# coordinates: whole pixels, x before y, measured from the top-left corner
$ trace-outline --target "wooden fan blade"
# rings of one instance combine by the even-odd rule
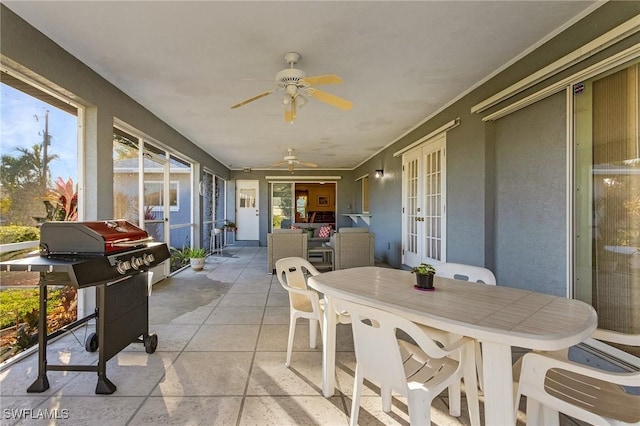
[[[271,90],[269,91],[268,91],[242,101],[230,107],[232,109],[238,108],[246,104],[254,101],[266,96],[267,96],[274,92]]]
[[[276,162],[270,165],[272,166],[269,167],[276,167],[288,164],[288,161],[278,161],[280,162]]]
[[[307,89],[307,93],[311,96],[321,101],[338,108],[347,111],[352,108],[352,102],[329,93],[313,88]]]
[[[335,75],[322,75],[320,76],[304,77],[306,78],[300,79],[312,86],[331,84],[338,84],[344,82],[339,76]]]
[[[317,164],[308,162],[300,161],[298,159],[297,163],[303,166],[315,168],[316,167],[318,167]]]

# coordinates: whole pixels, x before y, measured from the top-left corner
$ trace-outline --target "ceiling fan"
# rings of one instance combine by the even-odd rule
[[[302,93],[335,107],[346,111],[352,109],[352,102],[311,86],[342,83],[342,79],[336,75],[324,75],[311,77],[307,77],[304,71],[294,68],[294,65],[300,60],[301,54],[294,52],[290,52],[284,55],[284,59],[289,65],[289,67],[277,73],[275,78],[277,85],[276,89],[267,91],[242,101],[230,107],[232,109],[238,108],[249,103],[274,93],[275,91],[284,90],[285,92],[282,102],[285,109],[284,116],[285,121],[291,123],[296,119],[297,110],[306,104],[307,100]]]
[[[317,164],[309,162],[302,161],[297,159],[297,158],[293,153],[294,150],[291,148],[287,148],[288,154],[282,159],[284,160],[272,164],[271,167],[277,167],[287,165],[289,171],[293,173],[296,164],[303,166],[315,168]]]

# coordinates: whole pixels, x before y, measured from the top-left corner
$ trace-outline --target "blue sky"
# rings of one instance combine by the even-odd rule
[[[66,181],[70,176],[77,184],[77,117],[32,97],[5,84],[0,84],[2,91],[0,99],[0,154],[18,156],[17,147],[31,148],[35,144],[42,143],[45,126],[45,114],[49,109],[49,133],[51,137],[51,144],[48,148],[48,153],[58,155],[57,159],[50,164],[51,177],[54,182],[60,176]],[[33,116],[39,116],[37,121]]]

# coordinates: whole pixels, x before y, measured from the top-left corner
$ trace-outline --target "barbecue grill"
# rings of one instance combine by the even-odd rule
[[[110,220],[93,222],[46,222],[41,225],[40,255],[0,263],[0,270],[38,272],[40,293],[38,337],[38,377],[26,392],[43,392],[49,388],[46,371],[95,371],[99,375],[95,394],[112,394],[117,388],[106,376],[106,362],[132,342],[142,343],[149,354],[155,352],[158,340],[156,335],[148,333],[148,270],[169,258],[170,254],[166,244],[153,241],[145,231],[124,220]],[[96,311],[48,335],[46,327],[47,286],[71,285],[78,288],[96,287]],[[48,365],[46,357],[47,341],[96,317],[96,333],[91,333],[85,343],[85,350],[92,352],[98,351],[98,365]]]

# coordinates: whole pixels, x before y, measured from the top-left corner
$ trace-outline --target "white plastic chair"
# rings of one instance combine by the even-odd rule
[[[493,273],[488,269],[476,266],[457,263],[442,263],[434,265],[436,272],[434,275],[452,279],[474,282],[491,285],[496,285],[496,279]],[[460,402],[461,398],[461,388],[460,383],[456,383],[449,387],[449,411],[452,416],[459,416],[461,408]],[[420,328],[434,339],[444,344],[461,336],[451,334],[445,331],[421,325]],[[483,390],[483,363],[480,343],[476,341],[475,356],[476,368],[479,388]]]
[[[527,397],[526,409],[527,425],[545,424],[550,426],[559,424],[559,412],[594,425],[640,425],[640,358],[634,356],[598,341],[596,339],[640,347],[640,335],[627,335],[598,329],[593,337],[582,344],[595,349],[597,354],[607,354],[620,361],[626,368],[615,368],[619,371],[612,371],[569,360],[569,350],[553,352],[533,352],[525,354],[514,366],[515,373],[520,370],[515,409],[517,414],[520,399],[523,395]],[[601,361],[607,357],[600,357]]]
[[[491,285],[496,285],[496,279],[493,273],[488,269],[482,267],[457,263],[442,263],[440,264],[434,265],[436,269],[436,276],[442,276],[442,277],[454,279],[480,283]]]
[[[315,276],[319,274],[318,270],[307,260],[299,257],[288,257],[277,260],[275,264],[276,272],[278,280],[284,289],[288,291],[290,304],[290,318],[289,331],[286,360],[285,364],[288,368],[290,364],[295,331],[296,322],[298,318],[307,318],[309,321],[310,348],[314,349],[316,346],[318,328],[322,331],[322,317],[325,304],[316,291],[307,287],[306,278],[307,275]],[[338,315],[338,323],[347,323],[351,321],[346,315]]]
[[[350,425],[355,426],[358,421],[360,398],[365,377],[380,384],[381,390],[383,411],[387,412],[391,411],[391,395],[393,390],[407,398],[411,425],[430,425],[431,407],[432,400],[451,384],[463,379],[468,387],[467,396],[471,425],[480,425],[479,407],[474,358],[474,340],[464,337],[445,347],[441,348],[413,322],[385,311],[343,300],[336,300],[335,304],[338,311],[350,313],[352,323],[356,360],[353,398],[351,410]],[[406,333],[416,342],[418,346],[396,338],[396,330],[401,330]]]
[[[491,285],[496,285],[496,279],[493,273],[488,269],[478,266],[455,263],[443,263],[435,266],[436,270],[436,276],[441,276],[447,278]],[[481,345],[478,341],[476,344],[476,362],[477,366],[478,382],[480,389],[482,389],[484,380],[482,370],[483,366]]]

